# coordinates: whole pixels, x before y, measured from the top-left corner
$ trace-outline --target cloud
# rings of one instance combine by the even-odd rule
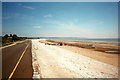
[[[33,7],[24,5],[20,3],[17,4],[17,5],[26,9],[32,10],[36,9]]]
[[[34,10],[35,8],[28,6],[22,6],[25,8],[30,10]]]
[[[33,26],[33,28],[41,29],[43,27],[39,26]]]
[[[66,25],[67,24],[56,20],[46,20],[48,21],[43,21],[43,23],[48,24],[52,25],[51,24],[53,25],[62,26]]]
[[[50,32],[50,34],[48,35],[54,36],[58,36],[67,37],[65,36],[69,37],[67,36],[76,37],[89,37],[89,34],[93,34],[95,32],[93,30],[89,29],[82,25],[79,25],[79,23],[76,23],[72,21],[64,22],[59,21],[55,20],[50,20],[43,22],[48,24],[46,25],[53,25],[51,27],[53,31],[54,29],[54,32]]]
[[[79,37],[86,37],[87,36],[88,38],[89,34],[88,33],[92,34],[92,33],[91,29],[87,29],[83,27],[85,26],[81,26],[77,24],[76,24],[73,22],[69,22],[67,23],[63,23],[61,24],[63,25],[59,24],[60,27],[58,27],[58,32],[59,32],[63,34],[63,37],[65,35],[66,36]],[[63,32],[61,32],[61,31],[62,31]]]
[[[46,18],[51,18],[53,16],[50,14],[48,14],[43,16]]]

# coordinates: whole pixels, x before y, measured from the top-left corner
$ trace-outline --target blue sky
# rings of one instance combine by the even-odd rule
[[[19,2],[3,2],[2,5],[2,21],[3,35],[6,34],[16,34],[20,36],[39,37],[75,37],[94,38],[116,38],[118,35],[118,3],[116,2],[102,2],[104,3],[96,2],[80,2],[76,3],[72,2],[71,3],[65,2],[61,3],[57,2],[49,2],[51,3],[43,2]]]

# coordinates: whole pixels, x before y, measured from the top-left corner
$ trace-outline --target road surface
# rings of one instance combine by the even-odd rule
[[[32,66],[32,62],[31,47],[31,42],[30,40],[26,40],[26,41],[19,43],[16,44],[12,46],[7,47],[2,49],[2,77],[3,79],[8,78],[11,76],[11,78],[32,78],[33,71]],[[21,60],[20,58],[21,56]],[[17,64],[18,62],[18,66]],[[16,70],[15,68],[16,66]]]
[[[88,57],[84,56],[81,55],[70,51],[59,47],[58,46],[48,45],[43,44],[45,43],[40,43],[39,40],[32,40],[32,48],[33,64],[34,62],[33,66],[35,67],[39,66],[38,67],[36,71],[34,67],[34,71],[35,71],[34,77],[45,78],[117,78],[118,76],[118,68],[114,66],[104,63],[101,62]]]

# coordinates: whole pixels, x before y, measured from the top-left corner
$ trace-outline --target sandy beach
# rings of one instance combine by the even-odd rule
[[[106,43],[102,43],[88,42],[73,41],[61,40],[41,40],[43,41],[39,41],[39,42],[51,45],[55,45],[56,47],[58,44],[58,47],[69,50],[76,53],[81,54],[81,55],[89,57],[102,62],[118,67],[119,66],[120,68],[120,65],[118,65],[118,57],[120,56],[119,52],[120,53],[119,49],[118,51],[119,46],[111,44]],[[59,46],[59,43],[63,44],[61,45],[63,46]],[[110,52],[105,52],[107,51],[112,51]],[[95,47],[90,47],[93,46]]]
[[[118,54],[108,54],[103,52],[97,51],[95,51],[91,49],[80,48],[73,46],[68,46],[64,45],[60,46],[54,44],[56,43],[49,42],[45,40],[34,39],[33,41],[32,39],[32,51],[33,65],[34,73],[33,78],[68,78],[117,78],[118,76]]]
[[[120,68],[120,65],[118,65],[118,54],[113,54],[107,53],[96,51],[95,51],[88,49],[81,48],[70,46],[60,46],[60,47],[71,51],[77,53],[81,55],[86,56],[99,61],[102,62],[112,65],[118,67],[119,66]]]

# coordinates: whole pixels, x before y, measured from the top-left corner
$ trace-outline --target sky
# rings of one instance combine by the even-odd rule
[[[2,35],[9,34],[17,34],[18,36],[35,37],[72,37],[91,38],[117,38],[118,36],[118,3],[116,2],[3,2],[2,5]]]

